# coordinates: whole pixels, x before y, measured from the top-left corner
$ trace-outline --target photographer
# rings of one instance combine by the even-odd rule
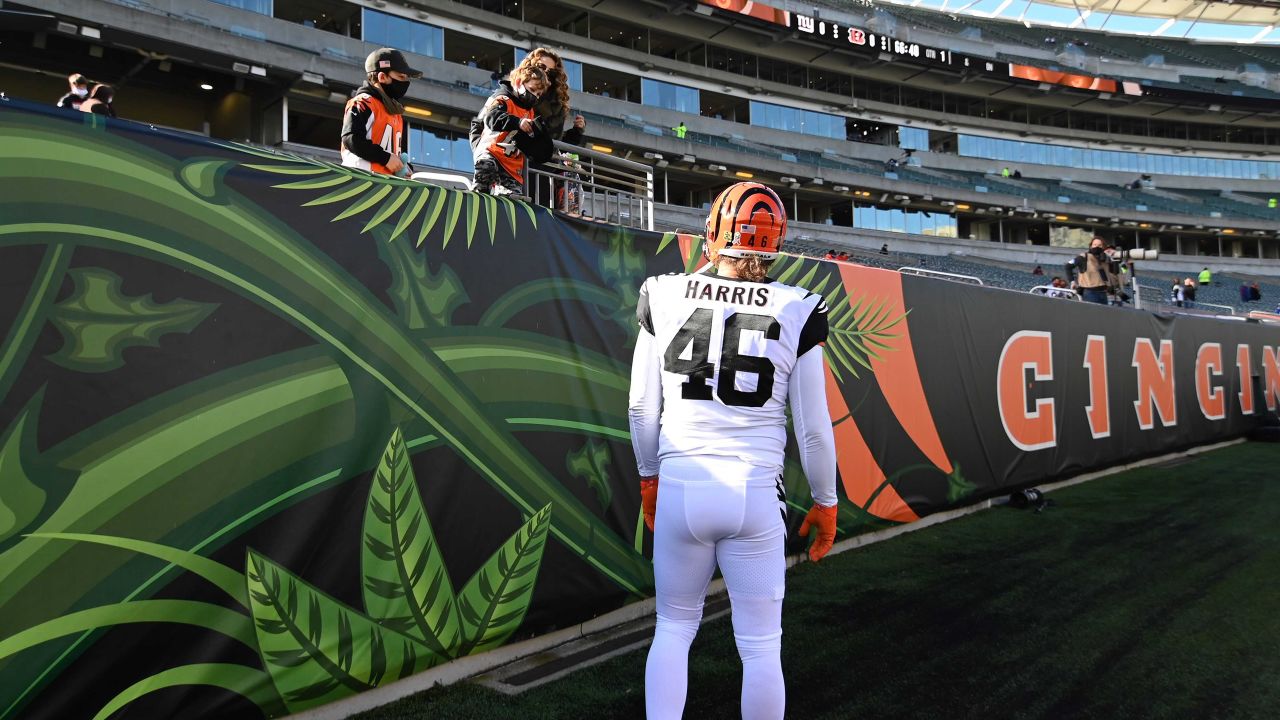
[[[1105,252],[1105,241],[1096,235],[1091,241],[1090,248],[1065,266],[1069,275],[1078,275],[1078,288],[1084,301],[1108,305],[1108,292],[1118,285],[1118,273],[1114,273],[1112,261]]]

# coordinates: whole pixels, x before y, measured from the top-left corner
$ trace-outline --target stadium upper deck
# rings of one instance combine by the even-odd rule
[[[658,201],[697,207],[729,178],[752,176],[786,189],[796,218],[840,226],[1035,244],[1070,244],[1093,232],[1168,252],[1279,259],[1277,210],[1267,206],[1280,192],[1280,168],[1265,147],[1280,145],[1277,99],[1205,91],[1180,80],[1181,65],[1132,63],[1135,81],[1052,70],[1060,54],[965,25],[946,31],[948,16],[930,13],[943,30],[906,22],[910,8],[872,9],[854,5],[810,15],[814,34],[839,22],[840,42],[808,35],[796,13],[781,24],[699,3],[468,0],[464,2],[306,0],[47,0],[23,24],[6,22],[0,50],[0,91],[50,101],[62,92],[56,75],[77,71],[123,86],[118,103],[127,118],[321,153],[335,147],[340,104],[360,79],[360,61],[371,48],[389,44],[410,51],[428,76],[411,89],[411,146],[416,162],[468,173],[471,165],[462,130],[491,85],[491,73],[507,71],[528,48],[542,43],[563,49],[577,106],[589,117],[588,139],[602,148],[661,167]],[[1010,74],[1034,60],[1042,65],[1034,79]],[[693,131],[680,141],[668,130],[681,121]],[[1014,63],[998,59],[1014,52],[1033,59]],[[1252,48],[1275,60],[1275,49]],[[847,41],[862,31],[864,46]],[[1005,166],[1022,177],[1002,177]]]

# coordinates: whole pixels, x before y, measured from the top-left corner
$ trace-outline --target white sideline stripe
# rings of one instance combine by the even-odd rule
[[[577,625],[500,647],[482,654],[464,657],[384,686],[290,716],[299,720],[340,720],[390,703],[440,685],[447,685],[477,676],[500,667],[573,641],[601,634],[600,641],[609,639],[606,631],[653,614],[656,600],[647,598],[602,615]],[[932,514],[912,523],[853,536],[834,544],[830,554],[841,553],[972,514],[1005,503],[1004,499],[988,499],[972,505]],[[1044,492],[1050,492],[1116,473],[1161,463],[1180,457],[1198,454],[1247,442],[1244,437],[1192,448],[1084,474],[1039,487]],[[724,579],[718,577],[708,586],[708,597],[725,593]],[[787,557],[787,568],[808,560],[804,552]],[[605,658],[599,658],[557,673],[556,678]]]

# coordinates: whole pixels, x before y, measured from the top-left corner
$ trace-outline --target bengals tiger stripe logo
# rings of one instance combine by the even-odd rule
[[[712,204],[707,221],[705,251],[709,259],[722,253],[728,256],[756,255],[771,259],[778,253],[786,231],[786,211],[781,199],[771,188],[756,182],[742,182],[732,185],[720,193]]]

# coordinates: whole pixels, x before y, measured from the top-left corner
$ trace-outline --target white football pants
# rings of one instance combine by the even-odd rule
[[[785,506],[779,469],[755,466],[730,458],[701,456],[666,459],[661,464],[655,525],[654,558],[657,621],[653,644],[648,654],[645,679],[646,709],[649,720],[679,719],[682,715],[686,698],[689,649],[700,625],[707,588],[718,564],[730,594],[734,636],[743,667],[741,698],[742,717],[746,720],[779,720],[784,716],[785,692],[780,659],[782,605],[785,577]]]

